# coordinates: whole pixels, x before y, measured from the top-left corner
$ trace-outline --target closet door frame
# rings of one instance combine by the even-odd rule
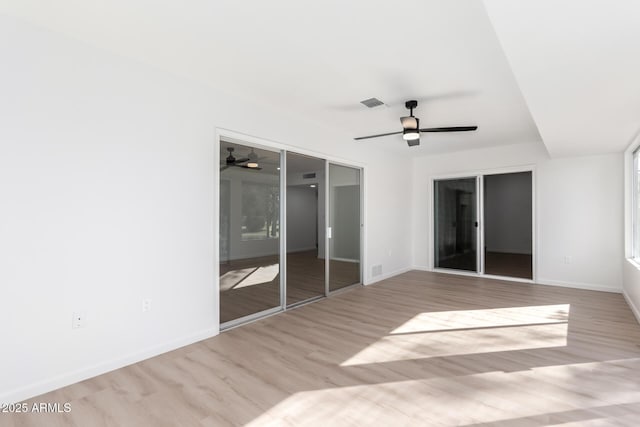
[[[429,262],[429,268],[433,271],[441,273],[491,278],[528,283],[535,283],[538,277],[538,263],[537,251],[539,235],[536,225],[537,212],[536,169],[535,165],[523,165],[519,166],[501,168],[469,171],[450,174],[434,175],[429,177],[429,186],[428,195],[430,199],[429,222],[429,249],[430,253]],[[484,247],[485,239],[484,216],[484,175],[517,173],[519,172],[530,172],[532,189],[532,221],[531,225],[532,241],[532,279],[526,279],[507,276],[485,274],[485,262]],[[477,215],[478,225],[477,252],[478,272],[440,268],[435,267],[435,195],[434,190],[436,181],[450,179],[459,179],[462,178],[476,178]]]
[[[367,271],[367,258],[364,249],[366,242],[366,213],[363,209],[366,202],[366,166],[361,163],[349,161],[310,150],[265,139],[222,128],[216,128],[213,151],[214,219],[213,223],[214,243],[214,277],[213,290],[215,297],[215,303],[213,316],[215,320],[213,327],[215,331],[227,330],[239,326],[310,303],[323,299],[332,294],[361,285],[365,282],[364,272]],[[219,239],[220,181],[220,145],[222,138],[243,145],[278,152],[280,156],[280,258],[280,306],[229,321],[221,325],[220,320],[220,262]],[[329,202],[327,197],[325,205],[325,291],[324,295],[287,306],[286,301],[286,256],[287,252],[286,239],[287,234],[286,211],[286,167],[286,158],[289,151],[293,153],[314,157],[325,161],[325,190],[328,197],[329,175],[329,163],[359,169],[360,176],[360,283],[349,286],[329,293],[329,278],[328,274],[329,256],[329,249],[326,230],[328,222]]]

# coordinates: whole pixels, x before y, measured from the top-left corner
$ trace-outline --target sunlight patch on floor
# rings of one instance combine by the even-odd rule
[[[277,404],[246,425],[252,426],[277,425],[306,425],[311,426],[346,425],[402,425],[463,425],[468,427],[526,425],[561,425],[577,421],[592,422],[599,420],[625,419],[640,408],[640,390],[637,386],[640,358],[613,361],[595,362],[550,366],[512,372],[490,372],[454,377],[441,377],[421,379],[417,370],[415,380],[399,381],[330,388],[297,392]],[[603,378],[621,370],[628,371],[630,375],[604,389],[596,384]]]
[[[543,348],[566,346],[568,324],[564,323],[545,325],[534,325],[452,331],[447,331],[424,334],[391,335],[384,337],[361,351],[341,364],[341,366],[346,366],[438,357]]]
[[[532,306],[471,310],[463,310],[420,313],[399,327],[392,331],[392,334],[397,334],[419,332],[444,331],[457,329],[508,326],[550,323],[568,321],[570,309],[570,304]]]
[[[438,357],[566,346],[568,329],[569,305],[561,305],[505,308],[495,309],[422,313],[343,362],[340,366],[346,366]]]

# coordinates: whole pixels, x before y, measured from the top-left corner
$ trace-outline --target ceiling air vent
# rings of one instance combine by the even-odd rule
[[[362,104],[369,108],[373,108],[384,104],[383,102],[376,98],[371,98],[361,101],[361,105]]]
[[[311,179],[316,177],[316,173],[305,173],[307,174],[303,174],[303,179]]]

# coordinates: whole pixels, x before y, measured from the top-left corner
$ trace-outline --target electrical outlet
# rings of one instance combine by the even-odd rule
[[[570,256],[565,256],[564,259],[564,263],[567,264],[571,264],[572,262],[572,257]]]
[[[380,264],[378,265],[374,265],[372,268],[372,277],[378,276],[382,274],[382,265]]]
[[[151,311],[152,306],[151,302],[153,302],[149,299],[144,299],[142,302],[142,313]]]
[[[86,314],[83,312],[75,312],[73,313],[72,324],[72,329],[84,328],[86,325]]]

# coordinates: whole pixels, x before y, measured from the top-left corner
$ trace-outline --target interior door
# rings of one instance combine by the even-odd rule
[[[361,169],[334,164],[329,164],[328,196],[329,202],[329,222],[328,231],[329,253],[329,278],[328,283],[329,291],[334,291],[352,285],[361,283],[361,229],[362,225],[361,206]]]
[[[434,267],[441,268],[478,272],[478,219],[477,196],[477,177],[434,180],[434,244]]]

